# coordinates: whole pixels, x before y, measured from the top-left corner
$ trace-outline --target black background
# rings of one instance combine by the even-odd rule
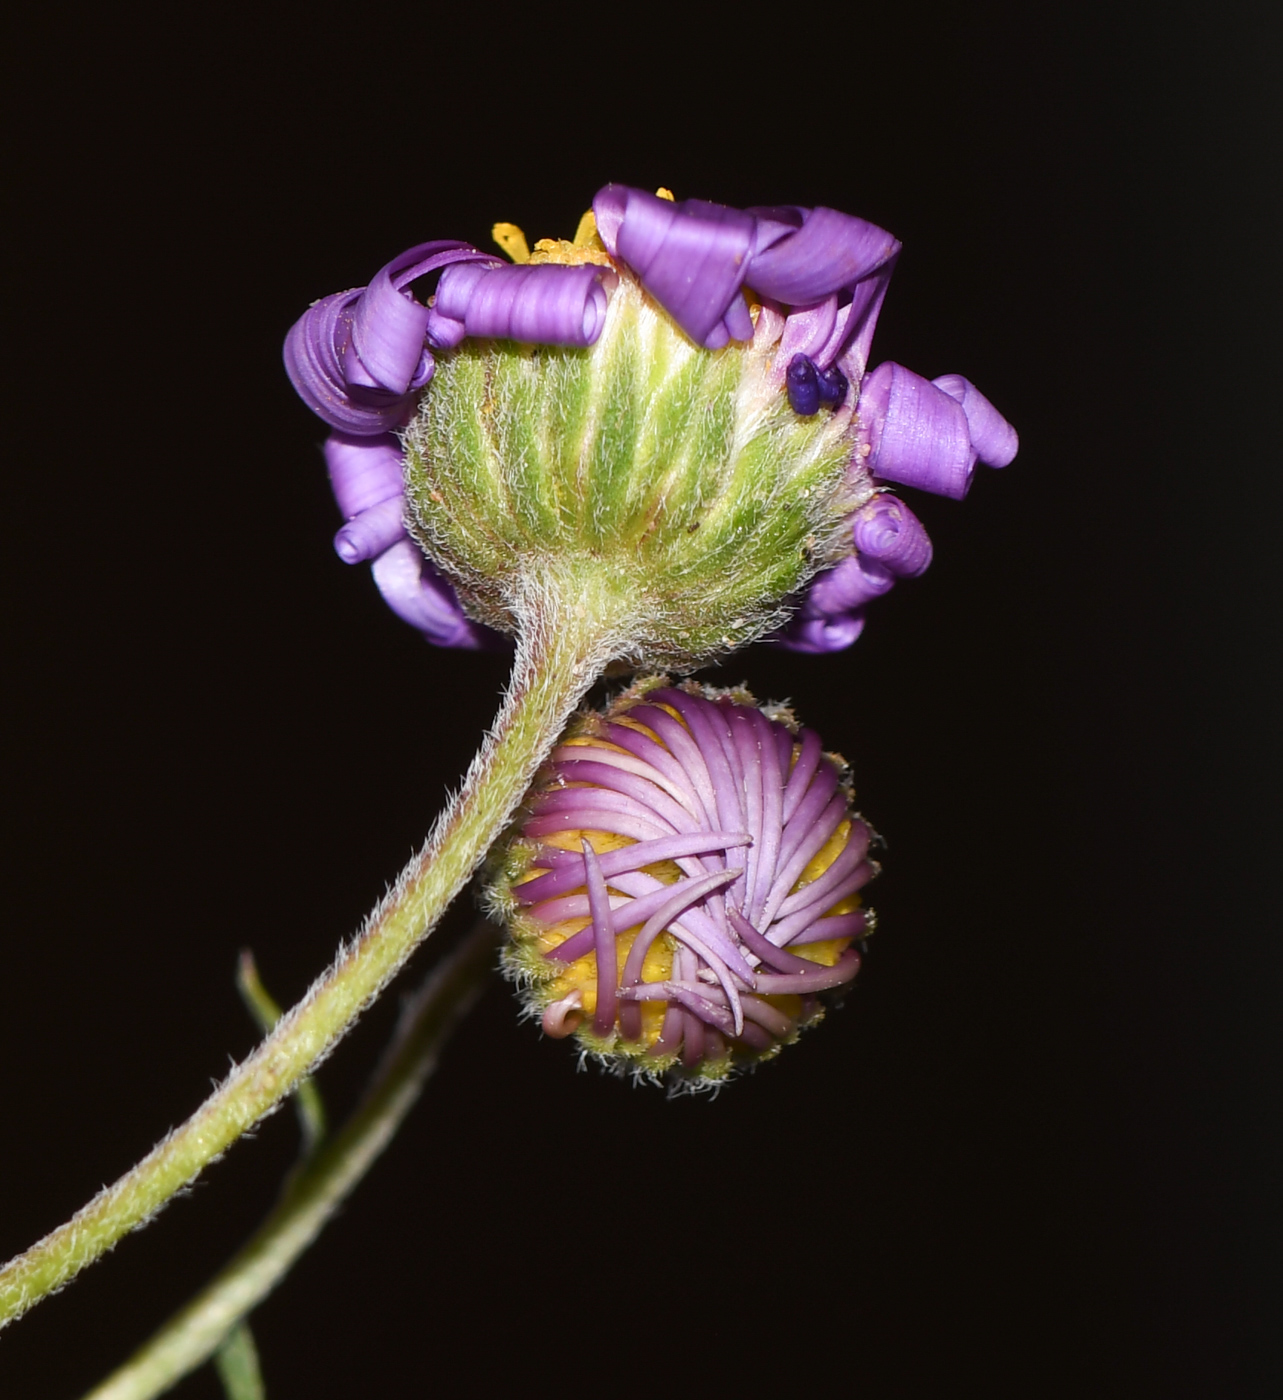
[[[406,245],[448,235],[484,243],[495,218],[564,237],[607,179],[728,202],[832,204],[884,224],[906,245],[875,341],[875,358],[972,377],[1021,430],[1018,462],[981,476],[965,504],[913,499],[937,545],[931,572],[878,604],[857,647],[830,659],[751,650],[709,678],[784,698],[854,763],[862,808],[889,839],[874,948],[847,1007],[764,1071],[710,1100],[672,1102],[575,1067],[569,1047],[541,1040],[496,981],[387,1157],[254,1323],[272,1399],[433,1393],[521,1384],[626,1396],[839,1383],[864,1396],[1251,1396],[1277,1393],[1277,1076],[1278,939],[1271,885],[1279,688],[1273,550],[1280,469],[1269,404],[1278,394],[1278,37],[1267,5],[1129,7],[1110,19],[1069,6],[900,6],[875,18],[833,7],[773,7],[767,24],[728,8],[698,22],[691,8],[334,11],[281,3],[259,18],[45,14],[7,44],[10,145],[5,335],[3,997],[0,1031],[0,1258],[53,1227],[187,1115],[254,1038],[232,987],[237,950],[249,944],[279,999],[299,995],[421,838],[494,713],[504,661],[430,650],[380,605],[367,572],[337,562],[317,424],[294,398],[278,363],[281,337],[311,299],[366,279]],[[0,1396],[70,1399],[120,1360],[216,1268],[267,1209],[296,1145],[292,1116],[278,1114],[144,1232],[4,1335]],[[395,1013],[395,990],[323,1070],[334,1114],[351,1104]],[[208,1368],[174,1392],[191,1400],[219,1393]]]

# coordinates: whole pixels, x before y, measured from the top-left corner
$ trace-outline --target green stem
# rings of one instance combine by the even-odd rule
[[[213,1355],[226,1335],[266,1297],[308,1247],[394,1135],[433,1070],[442,1044],[477,998],[493,966],[498,931],[481,920],[458,949],[432,975],[403,1013],[398,1032],[371,1086],[349,1123],[290,1180],[282,1199],[258,1231],[214,1279],[114,1373],[84,1398],[88,1400],[147,1400],[162,1393]]]
[[[286,1096],[326,1055],[412,954],[471,876],[512,813],[573,710],[619,646],[620,608],[609,579],[585,580],[551,566],[539,572],[512,607],[521,629],[514,671],[502,709],[457,794],[447,806],[421,852],[404,871],[359,935],[261,1044],[188,1119],[127,1174],[101,1192],[68,1221],[0,1270],[0,1328],[58,1289],[154,1213]]]

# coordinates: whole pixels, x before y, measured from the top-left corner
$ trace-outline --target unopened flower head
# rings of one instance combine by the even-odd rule
[[[800,650],[834,650],[858,636],[866,602],[930,562],[930,543],[907,505],[886,493],[892,483],[961,498],[978,460],[1002,466],[1015,454],[1015,433],[968,381],[952,374],[930,382],[894,364],[866,373],[873,333],[900,244],[880,227],[830,209],[793,206],[744,210],[611,185],[600,191],[572,241],[541,240],[532,251],[515,225],[496,224],[495,238],[513,262],[456,241],[420,244],[383,268],[370,285],[317,302],[289,333],[285,362],[302,397],[335,430],[325,450],[337,499],[348,521],[335,540],[346,562],[371,561],[386,600],[435,643],[479,647],[514,626],[512,597],[541,577],[562,577],[586,604],[622,615],[621,657],[691,663],[767,633]],[[418,301],[411,284],[436,274],[435,294]]]
[[[868,856],[873,831],[853,810],[844,764],[784,710],[762,711],[746,692],[671,686],[661,678],[639,683],[602,715],[587,715],[556,750],[524,806],[513,840],[496,855],[490,906],[512,929],[505,965],[550,1037],[576,1035],[584,1051],[616,1068],[697,1085],[717,1083],[738,1067],[772,1056],[822,1015],[825,1000],[850,985],[861,962],[856,946],[872,927],[858,893],[878,869]]]

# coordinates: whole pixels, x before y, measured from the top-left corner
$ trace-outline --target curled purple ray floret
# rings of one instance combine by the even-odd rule
[[[361,437],[335,432],[327,439],[323,449],[332,491],[341,512],[349,521],[366,510],[403,494],[402,448],[394,436],[387,434],[376,437]]]
[[[869,561],[875,561],[896,577],[916,577],[924,573],[933,558],[931,542],[922,524],[907,506],[891,494],[880,494],[857,511],[853,518],[853,542],[858,555]]]
[[[857,640],[863,629],[866,605],[889,590],[897,579],[922,575],[932,560],[932,544],[922,524],[903,502],[888,494],[879,494],[856,511],[852,519],[853,555],[815,579],[803,599],[796,615],[774,640],[787,649],[815,654],[843,650]]]
[[[1017,454],[1019,442],[1017,432],[973,384],[961,375],[949,374],[935,378],[932,383],[960,403],[967,419],[971,442],[979,460],[990,467],[1001,468],[1009,465]]]
[[[436,645],[468,649],[492,648],[507,644],[496,632],[468,620],[449,581],[424,557],[405,530],[401,446],[393,436],[357,437],[333,432],[323,448],[335,499],[347,520],[335,536],[335,550],[348,565],[373,561],[373,574],[381,593],[394,612]]]
[[[288,333],[284,353],[285,367],[299,396],[328,425],[350,435],[379,435],[402,426],[413,404],[412,394],[430,379],[435,362],[425,343],[430,313],[405,290],[412,281],[456,262],[495,262],[495,258],[455,239],[418,244],[381,269],[369,286],[330,296],[312,305]]]
[[[874,477],[961,500],[970,487],[976,460],[1003,467],[1014,458],[1019,443],[1014,430],[981,393],[964,377],[950,374],[931,381],[889,361],[877,367],[863,382],[859,401],[860,451],[865,466]]]
[[[569,266],[548,263],[536,265],[461,266],[447,269],[440,279],[433,309],[437,318],[461,326],[466,336],[499,338],[553,345],[588,346],[596,341],[604,324],[609,292],[618,280],[611,269],[591,264]]]
[[[804,597],[796,615],[776,637],[776,642],[787,649],[814,654],[843,650],[853,644],[864,629],[866,604],[890,590],[897,576],[885,563],[856,554],[817,577]]]
[[[699,200],[673,202],[631,187],[609,185],[597,194],[593,204],[598,231],[608,251],[631,267],[645,288],[698,344],[720,349],[738,329],[740,338],[750,338],[753,329],[746,313],[729,326],[725,318],[739,297],[756,235],[756,221],[747,213]]]
[[[395,428],[405,419],[407,403],[404,395],[350,383],[343,371],[351,339],[352,309],[365,289],[331,295],[310,307],[290,331],[285,342],[285,366],[296,391],[308,407],[327,424],[352,435],[378,435]]]
[[[368,509],[343,526],[335,535],[334,544],[336,552],[345,563],[352,565],[375,559],[406,535],[404,520],[404,497],[397,496]]]
[[[788,650],[813,655],[828,654],[847,649],[857,641],[864,629],[866,619],[863,610],[832,616],[795,616],[773,640],[776,644]]]
[[[892,265],[902,246],[892,235],[870,222],[823,207],[792,211],[800,221],[798,227],[778,237],[754,256],[745,280],[759,294],[790,305],[808,305],[841,290],[848,290]],[[780,210],[749,210],[749,214],[771,220]]]
[[[506,645],[506,639],[466,616],[450,583],[410,539],[404,538],[387,550],[373,563],[373,574],[383,598],[398,616],[422,633],[427,640],[438,646],[472,650],[492,649]]]
[[[393,272],[402,258],[379,271],[354,305],[349,353],[343,370],[350,385],[383,390],[401,396],[413,387],[420,387],[431,376],[433,361],[425,346],[428,309],[413,298],[397,290],[393,281]]]
[[[402,449],[392,435],[365,438],[335,433],[327,440],[324,449],[332,490],[347,522],[337,533],[333,544],[344,563],[355,564],[374,559],[406,535],[403,520]]]
[[[608,185],[593,200],[598,231],[609,253],[631,267],[647,290],[695,342],[714,350],[731,339],[750,339],[752,329],[740,288],[804,312],[811,319],[790,350],[819,352],[818,364],[825,369],[858,337],[859,341],[857,377],[867,357],[867,344],[900,244],[885,229],[830,209],[793,207],[741,211],[701,200],[669,201],[630,186]]]
[[[864,464],[873,477],[960,500],[970,487],[976,459],[965,412],[957,401],[929,381],[899,365],[888,362],[878,366],[863,382],[859,407],[862,452],[866,444],[869,450]]]
[[[812,585],[802,609],[803,616],[831,618],[859,610],[869,602],[889,591],[895,581],[895,574],[883,563],[857,554],[849,557],[832,569],[820,575]]]

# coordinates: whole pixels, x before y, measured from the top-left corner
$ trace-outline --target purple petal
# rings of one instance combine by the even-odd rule
[[[288,333],[284,348],[285,368],[297,393],[311,410],[332,427],[354,436],[381,435],[401,425],[409,412],[408,398],[383,390],[351,386],[344,370],[349,353],[354,306],[364,290],[360,288],[330,296],[310,307]]]
[[[388,267],[383,267],[376,275],[354,307],[351,337],[352,354],[346,359],[345,370],[349,384],[387,390],[398,395],[407,393],[413,380],[419,387],[430,378],[433,362],[424,345],[428,315],[428,309],[394,287]]]
[[[968,421],[971,442],[980,461],[994,468],[1005,467],[1015,458],[1018,448],[1018,436],[1015,430],[969,380],[960,375],[948,374],[934,379],[932,383],[960,403]]]
[[[838,315],[838,296],[834,294],[813,305],[796,308],[787,318],[777,354],[777,362],[787,362],[800,353],[815,362],[833,335]]]
[[[836,353],[838,365],[851,381],[857,383],[863,378],[868,362],[874,331],[896,261],[895,256],[874,275],[861,281],[854,289],[846,323],[842,328],[844,343]],[[832,352],[829,346],[821,353],[825,357]]]
[[[822,574],[813,582],[804,602],[802,616],[810,618],[836,618],[856,610],[890,590],[896,580],[894,574],[880,562],[858,556],[850,556],[832,569]]]
[[[323,448],[331,485],[337,503],[345,518],[350,519],[371,507],[403,493],[403,451],[398,441],[390,434],[377,437],[356,437],[340,433],[331,433]]]
[[[616,997],[617,949],[614,926],[606,884],[590,842],[585,837],[581,841],[586,869],[586,885],[594,933],[597,1003],[593,1025],[599,1035],[605,1035],[612,1028],[616,1015],[617,1001]]]
[[[355,516],[336,533],[333,541],[336,552],[345,563],[353,565],[377,558],[406,535],[404,523],[404,497],[397,496],[369,508]]]
[[[922,524],[906,505],[893,496],[884,494],[877,496],[855,513],[853,524],[853,544],[863,559],[877,562],[896,577],[916,577],[924,573],[933,558],[931,542]]]
[[[446,317],[440,313],[437,307],[433,306],[429,311],[426,333],[428,343],[436,350],[453,349],[466,338],[467,330],[463,321]]]
[[[618,231],[624,217],[630,196],[637,192],[631,187],[611,183],[597,192],[593,202],[594,219],[598,235],[611,258],[618,257],[617,244]]]
[[[648,291],[695,341],[712,350],[748,334],[735,297],[744,281],[761,297],[819,313],[797,325],[778,362],[786,365],[794,353],[806,353],[824,370],[850,350],[852,359],[840,366],[846,377],[858,379],[864,369],[873,328],[900,243],[875,225],[830,209],[762,208],[742,212],[695,199],[677,204],[629,187],[610,185],[593,200],[598,231],[610,254],[630,264]],[[839,310],[839,302],[849,295],[852,299]]]
[[[743,282],[756,234],[756,220],[743,212],[696,199],[675,203],[634,188],[610,185],[593,199],[598,231],[610,253],[628,263],[648,291],[695,342],[713,349],[744,329],[742,323],[724,321]]]
[[[827,340],[814,351],[812,357],[821,369],[833,366],[853,333],[852,315],[858,315],[859,305],[854,300],[840,307],[834,319],[834,325]],[[858,284],[857,293],[864,284]]]
[[[755,328],[748,306],[742,295],[737,295],[732,300],[723,318],[722,324],[725,328],[729,339],[740,341],[750,341],[754,338]]]
[[[858,910],[848,914],[832,916],[820,919],[794,936],[789,943],[793,947],[840,938],[852,938],[862,936],[868,929],[868,911]]]
[[[802,227],[811,209],[803,206],[754,206],[745,211],[756,220],[756,228],[753,255],[757,256]]]
[[[469,336],[490,337],[553,345],[586,346],[595,342],[604,324],[609,292],[618,279],[610,269],[591,264],[576,265],[541,264],[484,268],[468,267],[447,270],[441,277],[434,310],[444,318],[463,323]]]
[[[414,246],[378,272],[369,288],[358,288],[323,299],[305,312],[286,337],[284,355],[286,370],[302,400],[329,425],[352,435],[378,435],[402,425],[413,405],[408,393],[428,382],[434,363],[423,342],[431,320],[427,310],[402,291],[415,279],[454,262],[493,261],[493,257],[457,240],[440,240]]]
[[[497,643],[497,634],[466,617],[451,586],[411,540],[405,538],[390,548],[373,563],[374,578],[385,600],[397,615],[421,632],[435,645],[465,649],[489,649]]]
[[[796,994],[811,990],[833,988],[851,981],[858,972],[861,960],[857,951],[847,948],[831,968],[813,964],[815,970],[802,973],[775,975],[764,975],[759,979],[760,989],[764,995]]]
[[[822,618],[796,618],[771,640],[787,650],[811,654],[825,654],[845,649],[855,642],[863,630],[865,618],[861,612],[838,617]]]
[[[875,477],[961,500],[970,486],[976,458],[962,405],[933,384],[901,366],[888,362],[879,366],[862,384],[859,405],[861,447],[870,447],[864,464]]]
[[[851,288],[885,266],[898,254],[901,244],[886,231],[862,219],[823,207],[803,211],[803,224],[754,256],[746,279],[755,292],[793,306],[813,304],[838,291]],[[750,211],[767,217],[780,211]]]
[[[748,845],[751,839],[747,834],[711,831],[698,831],[667,836],[600,855],[599,861],[603,874],[610,877],[654,862],[726,848],[730,845]],[[555,869],[513,887],[513,892],[524,903],[530,904],[582,886],[584,882],[584,868],[581,860],[573,853],[562,853],[572,857],[567,862],[558,858]]]
[[[818,735],[811,729],[803,728],[798,735],[799,747],[796,759],[787,777],[782,806],[782,818],[787,823],[792,821],[800,804],[819,770],[823,755],[822,745]]]
[[[477,285],[488,270],[474,263],[460,265],[446,271],[439,280],[433,306],[435,315],[460,325],[464,324],[468,307]]]
[[[807,960],[777,947],[756,930],[738,911],[733,909],[729,911],[730,922],[747,949],[764,964],[780,972],[804,972],[815,965]]]

